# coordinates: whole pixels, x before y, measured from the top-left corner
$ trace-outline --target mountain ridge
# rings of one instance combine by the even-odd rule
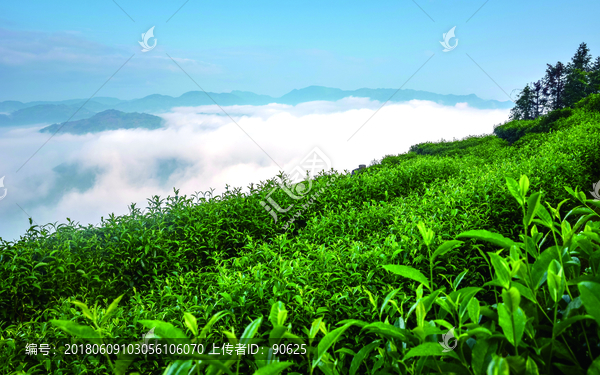
[[[41,129],[39,132],[46,133],[54,133],[59,130],[62,133],[69,133],[77,135],[81,135],[89,133],[94,133],[111,130],[141,128],[152,130],[162,127],[163,123],[163,119],[157,116],[144,113],[125,113],[114,109],[110,109],[96,114],[89,118],[66,122],[59,124],[54,124]]]
[[[91,117],[95,114],[106,110],[113,109],[128,113],[145,113],[156,114],[168,112],[174,107],[189,106],[212,105],[216,103],[222,106],[237,105],[265,105],[273,103],[292,105],[313,101],[335,101],[348,97],[364,97],[383,102],[400,102],[412,100],[426,100],[435,102],[442,105],[455,105],[459,103],[466,103],[472,107],[480,109],[507,109],[512,108],[514,104],[510,101],[484,100],[473,94],[464,95],[440,94],[424,91],[408,89],[361,88],[356,90],[347,90],[314,85],[299,89],[295,89],[277,98],[248,91],[233,90],[228,93],[218,93],[198,91],[189,91],[176,98],[168,95],[152,94],[139,99],[125,100],[109,97],[100,97],[87,100],[81,99],[73,99],[53,102],[47,101],[38,101],[25,103],[17,101],[8,101],[0,102],[0,113],[10,113],[0,115],[0,126],[11,126],[40,123],[63,123],[76,113],[72,120],[78,120]]]

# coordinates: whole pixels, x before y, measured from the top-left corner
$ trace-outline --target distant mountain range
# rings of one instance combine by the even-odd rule
[[[79,135],[90,133],[94,133],[111,130],[141,128],[153,130],[162,127],[163,119],[157,116],[143,113],[125,113],[114,109],[110,109],[96,114],[89,118],[66,122],[61,124],[54,124],[39,130],[42,132],[54,133],[58,130],[62,133],[69,133]]]
[[[475,95],[445,95],[415,90],[400,90],[396,93],[397,89],[372,89],[344,90],[319,86],[310,86],[299,90],[295,89],[279,98],[256,94],[252,92],[235,90],[230,93],[215,93],[209,92],[210,98],[203,91],[190,91],[178,97],[155,94],[140,99],[124,100],[108,97],[95,97],[88,101],[84,99],[74,99],[54,102],[46,101],[40,101],[24,103],[17,101],[8,101],[0,102],[0,126],[15,126],[20,125],[61,123],[68,120],[75,121],[92,117],[97,113],[112,109],[124,112],[143,112],[155,114],[169,112],[173,107],[211,105],[217,103],[222,106],[235,105],[263,105],[274,103],[293,105],[313,101],[336,101],[351,96],[368,98],[382,102],[386,101],[395,93],[390,102],[400,102],[412,100],[426,100],[435,102],[442,105],[454,105],[458,103],[466,103],[472,107],[482,109],[507,109],[512,108],[514,104],[510,101],[483,100]]]

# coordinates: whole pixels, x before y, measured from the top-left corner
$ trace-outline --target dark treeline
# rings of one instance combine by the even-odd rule
[[[586,43],[581,43],[571,61],[566,65],[559,61],[555,65],[547,64],[546,75],[541,79],[526,85],[520,92],[515,106],[511,111],[511,120],[531,120],[551,111],[571,106],[591,94],[600,93],[600,55],[594,62]]]

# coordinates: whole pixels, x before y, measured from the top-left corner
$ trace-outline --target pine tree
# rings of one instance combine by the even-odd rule
[[[589,48],[587,47],[586,43],[581,43],[572,59],[571,63],[569,65],[571,69],[578,69],[586,72],[590,72],[590,63],[592,59]]]
[[[548,104],[550,110],[554,110],[564,108],[564,92],[566,68],[559,60],[555,66],[547,64],[546,76],[544,78],[544,96],[546,97]]]
[[[588,95],[593,94],[600,93],[600,56],[596,58],[594,63],[591,67],[588,75],[589,81],[587,92]]]
[[[512,108],[510,118],[512,120],[529,120],[534,118],[533,116],[534,102],[533,93],[529,85],[526,85],[524,89],[519,93],[519,96],[515,103],[515,107]]]
[[[566,70],[565,79],[564,105],[570,107],[586,96],[588,92],[588,74],[590,70],[590,63],[592,58],[589,53],[589,49],[585,43],[581,43],[571,61],[567,66]]]
[[[547,100],[544,94],[544,87],[542,79],[532,83],[531,92],[532,90],[533,110],[533,117],[536,118],[544,114],[545,108],[546,108]]]

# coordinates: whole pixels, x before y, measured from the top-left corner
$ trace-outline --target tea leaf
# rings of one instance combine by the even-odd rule
[[[517,181],[511,178],[507,177],[506,180],[508,189],[511,194],[517,201],[522,207],[523,205],[523,200],[522,196],[521,189]]]
[[[509,365],[507,360],[501,356],[493,355],[492,359],[487,369],[487,375],[510,375],[509,369]]]
[[[318,365],[322,358],[330,347],[335,344],[340,337],[352,323],[348,323],[330,332],[320,341],[318,345],[317,356],[313,361],[312,366],[313,369]]]
[[[102,326],[115,311],[120,301],[124,295],[123,293],[122,295],[117,298],[110,304],[105,313],[101,321],[100,325]]]
[[[396,294],[401,290],[399,289],[395,289],[388,293],[388,294],[385,298],[382,304],[380,311],[380,315],[384,313],[383,312],[385,308],[391,299],[393,299]]]
[[[512,246],[517,246],[518,244],[511,240],[505,237],[500,234],[491,232],[486,230],[471,230],[469,231],[463,232],[458,235],[457,238],[472,238],[486,241],[500,247],[505,248],[509,248]]]
[[[594,317],[590,315],[576,315],[560,322],[555,325],[553,329],[554,333],[555,336],[559,336],[561,334],[569,327],[574,323],[581,320],[588,319],[594,319]]]
[[[421,283],[430,289],[427,278],[418,270],[414,268],[408,266],[398,265],[384,265],[383,268],[393,273],[404,277],[409,278]]]
[[[82,338],[96,344],[101,344],[102,342],[101,337],[97,331],[88,326],[80,325],[72,321],[56,320],[50,320],[51,324],[72,335],[78,338]]]
[[[498,305],[499,323],[500,326],[503,330],[506,338],[513,346],[517,347],[519,344],[524,332],[527,320],[524,311],[520,308],[519,308],[511,314],[511,313],[503,302],[502,303]]]
[[[451,356],[458,359],[458,356],[452,351],[444,353],[442,346],[438,343],[431,342],[427,342],[417,346],[413,348],[404,356],[404,360],[414,357],[435,356],[439,356],[446,355]]]
[[[459,274],[454,280],[452,284],[453,290],[457,290],[458,287],[461,282],[466,274],[467,274],[468,270],[465,270]]]
[[[521,299],[521,295],[516,287],[511,287],[510,289],[502,291],[502,297],[504,304],[510,313],[514,312],[519,308]]]
[[[580,297],[582,302],[585,308],[589,315],[593,316],[597,323],[600,324],[600,284],[587,281],[578,283],[578,288],[581,294]]]
[[[295,363],[291,362],[274,362],[263,367],[254,372],[254,375],[276,375],[278,374],[282,371],[291,366]]]
[[[487,253],[490,257],[496,276],[504,288],[508,289],[510,285],[512,279],[510,270],[508,264],[505,259],[494,253]]]
[[[94,321],[93,317],[87,305],[82,302],[78,301],[72,301],[73,304],[77,305],[81,309],[83,313],[89,320]]]
[[[184,312],[184,318],[185,324],[196,337],[198,334],[198,330],[197,321],[194,315],[191,314],[187,312]]]
[[[262,322],[262,317],[259,317],[250,323],[246,328],[243,333],[241,337],[242,338],[241,343],[245,345],[249,344],[251,340],[255,335]]]
[[[449,241],[447,241],[440,245],[433,254],[431,258],[431,262],[433,262],[437,257],[442,255],[460,245],[464,243],[463,241],[453,240]]]
[[[357,354],[353,358],[350,366],[349,375],[355,375],[366,356],[376,347],[380,345],[379,341],[375,341],[361,348]]]
[[[525,375],[539,375],[539,373],[537,365],[534,360],[530,357],[528,357],[526,363],[526,370]]]
[[[364,330],[390,338],[395,338],[402,341],[407,341],[408,337],[405,332],[407,331],[399,328],[387,323],[379,322],[374,322],[362,328]]]
[[[560,264],[557,260],[553,259],[549,265],[547,276],[547,281],[548,285],[549,293],[553,301],[556,302],[561,299],[565,288],[565,284],[563,274],[563,270]]]
[[[228,315],[232,313],[228,311],[222,311],[212,316],[214,317],[212,317],[206,324],[203,328],[198,337],[201,340],[206,338],[210,330],[215,323],[226,315]]]
[[[273,326],[273,327],[280,326],[284,325],[287,318],[288,313],[283,303],[279,301],[273,304],[271,308],[271,311],[269,316],[269,320]]]
[[[468,311],[469,317],[473,323],[478,324],[479,324],[480,310],[480,304],[476,297],[472,298],[468,305]]]
[[[519,183],[520,193],[521,191],[521,196],[524,197],[526,196],[530,186],[528,177],[525,175],[521,175]]]
[[[526,215],[524,219],[524,224],[527,228],[530,225],[540,205],[541,194],[538,192],[536,192],[529,197],[527,203],[527,211]]]
[[[170,364],[167,368],[163,374],[164,375],[173,375],[184,374],[188,373],[193,363],[193,360],[176,360]]]
[[[598,356],[592,363],[588,369],[587,375],[600,375],[600,356]]]

